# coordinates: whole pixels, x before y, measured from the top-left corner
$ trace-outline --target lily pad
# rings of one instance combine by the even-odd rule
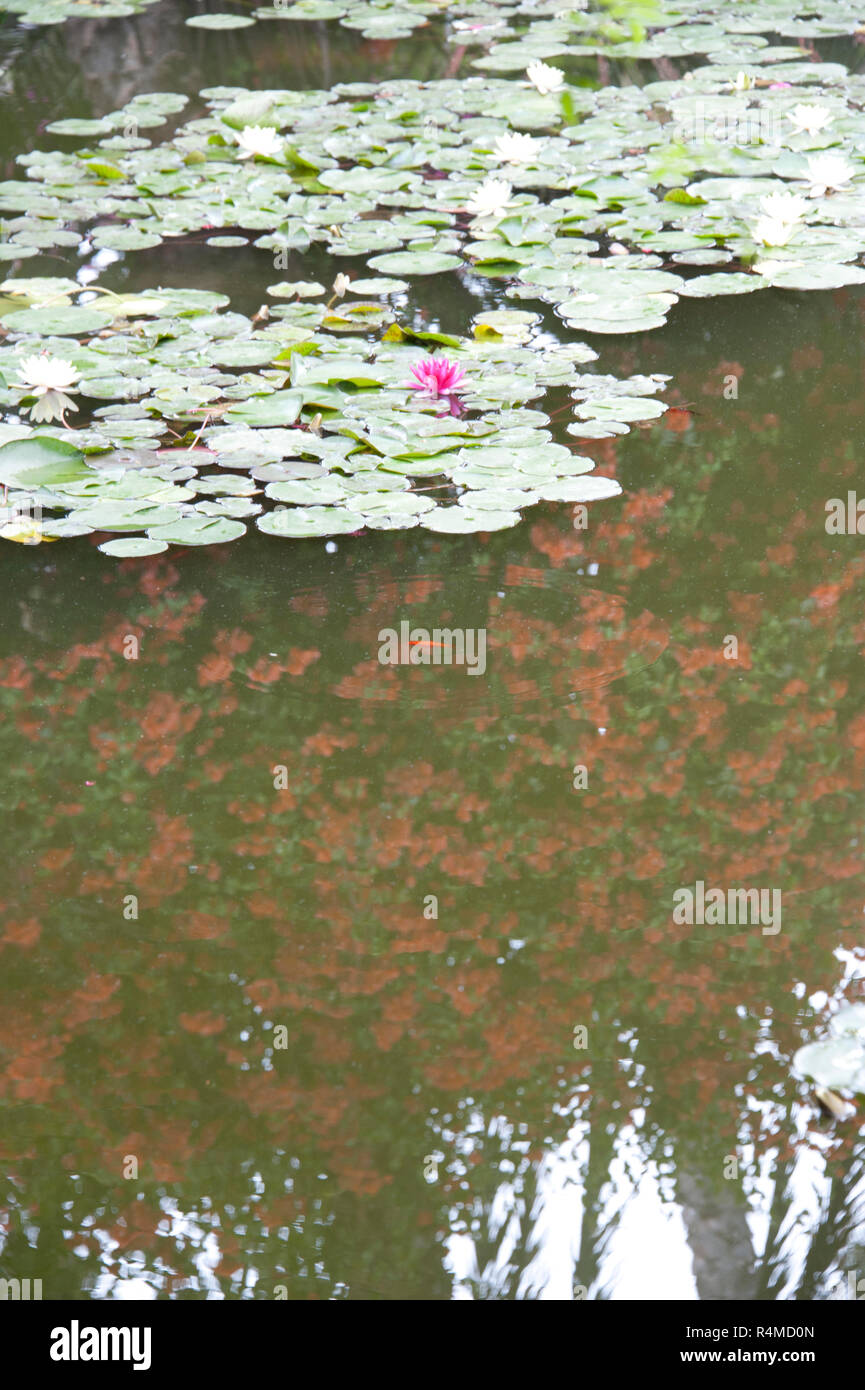
[[[363,521],[357,514],[334,506],[312,506],[276,510],[257,518],[256,525],[268,535],[287,538],[303,538],[324,537],[355,532],[362,527]]]
[[[239,520],[228,518],[210,518],[206,516],[185,517],[165,524],[148,524],[148,535],[151,539],[184,546],[197,546],[219,544],[234,540],[246,533],[246,526]]]
[[[459,268],[462,263],[460,257],[447,253],[432,251],[405,251],[403,252],[388,252],[372,257],[368,263],[372,268],[397,275],[429,275],[442,273]]]
[[[119,558],[148,556],[161,553],[168,549],[168,543],[163,540],[157,540],[145,537],[125,537],[102,543],[98,548],[102,553]]]

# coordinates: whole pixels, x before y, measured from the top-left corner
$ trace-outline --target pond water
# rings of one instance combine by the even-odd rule
[[[459,537],[410,528],[287,542],[251,530],[242,542],[115,561],[87,538],[0,549],[5,858],[0,1033],[3,1277],[42,1278],[45,1298],[838,1299],[863,1263],[859,1120],[831,1122],[791,1063],[799,1046],[823,1036],[834,1006],[863,998],[863,538],[826,532],[826,503],[860,486],[865,400],[865,288],[810,293],[783,290],[675,304],[663,328],[618,336],[584,333],[602,374],[667,374],[664,416],[578,446],[623,493],[585,507],[542,500],[514,528]],[[4,17],[3,152],[10,180],[18,152],[58,147],[47,122],[100,116],[141,93],[223,85],[304,90],[340,82],[456,76],[465,57],[438,22],[406,39],[368,40],[332,20],[208,33],[183,26],[204,7],[163,0],[132,16],[32,27]],[[254,315],[275,275],[270,255],[251,247],[217,248],[194,236],[101,258],[99,283],[120,293],[167,286],[223,290],[239,313]],[[459,334],[477,313],[512,307],[501,282],[464,271],[414,281],[401,321]],[[743,924],[675,922],[674,894],[697,886],[779,892],[782,912]],[[406,621],[431,659],[438,628],[483,635],[483,661],[383,665],[380,634]],[[7,272],[72,277],[94,254],[60,246]],[[318,249],[295,253],[285,278],[330,281],[347,264]],[[657,79],[637,59],[613,71],[584,56],[571,69],[581,83]],[[572,446],[568,391],[554,386],[543,403],[556,441]],[[550,307],[530,302],[551,342],[575,340]],[[835,38],[832,60],[855,62],[855,45]]]

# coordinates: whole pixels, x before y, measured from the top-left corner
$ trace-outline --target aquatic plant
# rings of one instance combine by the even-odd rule
[[[445,357],[427,357],[412,365],[411,372],[415,380],[404,383],[409,387],[419,390],[420,394],[436,397],[464,389],[462,383],[465,375],[463,369],[456,363]]]
[[[26,396],[36,396],[36,401],[27,410],[33,422],[49,422],[55,419],[62,419],[66,410],[78,411],[78,407],[66,393],[74,389],[80,377],[78,370],[65,359],[53,357],[45,351],[39,354],[22,359],[19,365],[19,372],[23,380],[13,384],[15,388],[24,392]]]
[[[281,155],[283,148],[283,140],[272,128],[264,126],[245,126],[242,130],[236,133],[236,141],[241,150],[240,159],[262,158],[270,160],[276,159]]]

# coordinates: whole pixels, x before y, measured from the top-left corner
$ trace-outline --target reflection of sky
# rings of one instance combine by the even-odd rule
[[[598,1228],[609,1232],[596,1281],[584,1296],[617,1300],[689,1300],[697,1298],[685,1228],[680,1208],[664,1195],[670,1179],[662,1180],[655,1162],[647,1164],[640,1148],[638,1129],[629,1123],[618,1134],[608,1180],[602,1189]],[[589,1160],[589,1125],[579,1120],[565,1140],[545,1157],[537,1177],[538,1198],[532,1213],[531,1244],[535,1252],[520,1281],[517,1297],[559,1301],[573,1301],[583,1220],[584,1187],[582,1177]],[[511,1184],[501,1184],[491,1208],[490,1231],[501,1235],[494,1268],[478,1272],[474,1240],[467,1233],[453,1233],[447,1242],[446,1270],[454,1277],[454,1299],[472,1298],[472,1285],[484,1274],[488,1296],[494,1299],[519,1235],[518,1222],[514,1219],[515,1193]]]
[[[475,1241],[453,1211],[444,1264],[453,1281],[453,1298],[463,1300],[479,1296],[495,1300],[505,1289],[509,1263],[522,1237],[533,1253],[519,1280],[517,1298],[574,1301],[583,1222],[584,1182],[590,1155],[588,1122],[577,1119],[564,1142],[547,1153],[537,1173],[537,1196],[532,1212],[522,1215],[519,1184],[502,1182],[491,1205],[485,1238],[497,1242],[495,1260],[479,1271]],[[670,1178],[646,1157],[639,1136],[645,1113],[637,1109],[616,1137],[607,1180],[601,1191],[595,1232],[601,1248],[596,1282],[577,1298],[646,1301],[695,1300],[699,1297],[686,1224]],[[814,1243],[825,1221],[832,1189],[825,1156],[833,1147],[833,1129],[820,1127],[813,1102],[795,1103],[791,1119],[799,1142],[795,1159],[779,1171],[776,1149],[757,1156],[751,1141],[738,1145],[743,1189],[748,1202],[747,1223],[756,1260],[770,1259],[777,1270],[770,1297],[777,1300],[795,1299]],[[848,1239],[819,1276],[817,1297],[848,1300],[855,1296],[849,1271],[865,1280],[865,1269],[854,1268],[865,1259],[865,1174],[847,1193]],[[865,978],[865,957],[840,948],[835,953],[844,971],[833,997],[797,984],[793,994],[814,1009],[814,1025],[805,1032],[821,1037],[827,1015],[850,1000],[850,984]],[[513,1128],[501,1118],[486,1127],[482,1115],[473,1111],[456,1146],[463,1155],[472,1149],[472,1134],[513,1136]],[[783,1119],[773,1098],[746,1097],[749,1110],[760,1113],[764,1132],[778,1132]],[[755,1051],[780,1056],[769,1021]],[[773,1238],[772,1221],[780,1208],[782,1214]],[[570,1107],[575,1112],[583,1097],[574,1096]],[[510,1151],[523,1148],[511,1140]]]
[[[225,1294],[213,1272],[222,1259],[216,1232],[202,1225],[195,1214],[182,1214],[173,1198],[164,1198],[159,1202],[165,1217],[159,1224],[160,1232],[164,1227],[178,1248],[191,1247],[195,1252],[193,1260],[198,1276],[188,1276],[182,1281],[173,1281],[172,1292],[177,1292],[181,1287],[210,1299],[223,1300]],[[171,1271],[158,1262],[151,1268],[141,1253],[131,1250],[128,1257],[116,1256],[117,1243],[106,1239],[102,1241],[107,1259],[113,1262],[95,1281],[91,1295],[95,1299],[110,1299],[124,1301],[147,1301],[155,1299],[171,1278]],[[249,1291],[257,1280],[257,1272],[250,1265],[246,1270],[246,1286]],[[232,1290],[232,1297],[240,1296],[239,1287]]]

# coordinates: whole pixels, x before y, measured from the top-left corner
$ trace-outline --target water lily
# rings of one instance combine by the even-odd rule
[[[465,389],[463,385],[464,375],[463,369],[456,363],[445,357],[427,357],[414,364],[411,369],[412,375],[415,379],[402,383],[407,387],[418,390],[422,394],[435,398]]]
[[[36,401],[29,409],[30,418],[35,422],[45,422],[62,418],[66,410],[78,411],[78,406],[64,393],[74,389],[81,375],[70,362],[44,352],[24,359],[18,365],[22,380],[13,384],[15,388],[36,397]]]
[[[800,134],[805,133],[812,137],[833,122],[833,116],[828,108],[818,105],[798,104],[791,112],[787,113],[787,119],[794,125],[795,133]]]
[[[509,132],[498,137],[495,142],[494,151],[498,158],[503,162],[513,164],[523,164],[534,158],[538,148],[538,141],[529,134]]]
[[[332,286],[332,290],[335,297],[340,298],[346,294],[350,287],[351,280],[347,274],[340,272],[336,276]]]
[[[753,87],[756,80],[752,74],[741,69],[737,74],[732,86],[735,91],[745,91],[749,90]]]
[[[811,197],[819,197],[830,191],[838,191],[848,184],[856,171],[843,156],[834,154],[825,154],[809,157],[806,176],[810,184],[809,193]]]
[[[465,209],[479,219],[484,219],[503,216],[510,203],[513,190],[511,184],[504,179],[489,178],[480,185],[466,202]]]
[[[257,157],[272,159],[278,158],[282,152],[284,141],[272,127],[250,126],[245,126],[242,131],[236,134],[236,141],[241,150],[240,159],[247,159]]]
[[[781,218],[770,216],[762,216],[758,220],[753,230],[754,239],[768,246],[783,246],[787,244],[798,227],[798,221],[788,221]]]
[[[774,219],[785,222],[794,223],[800,221],[809,210],[808,201],[797,194],[785,191],[768,195],[762,198],[760,206],[765,214]]]
[[[561,70],[546,64],[538,59],[527,66],[526,75],[529,81],[541,95],[548,95],[561,91],[564,86],[564,75]]]
[[[68,390],[73,389],[81,375],[72,364],[64,359],[55,358],[45,352],[22,360],[19,368],[23,379],[20,384],[26,388],[30,394],[41,395],[50,390]]]

